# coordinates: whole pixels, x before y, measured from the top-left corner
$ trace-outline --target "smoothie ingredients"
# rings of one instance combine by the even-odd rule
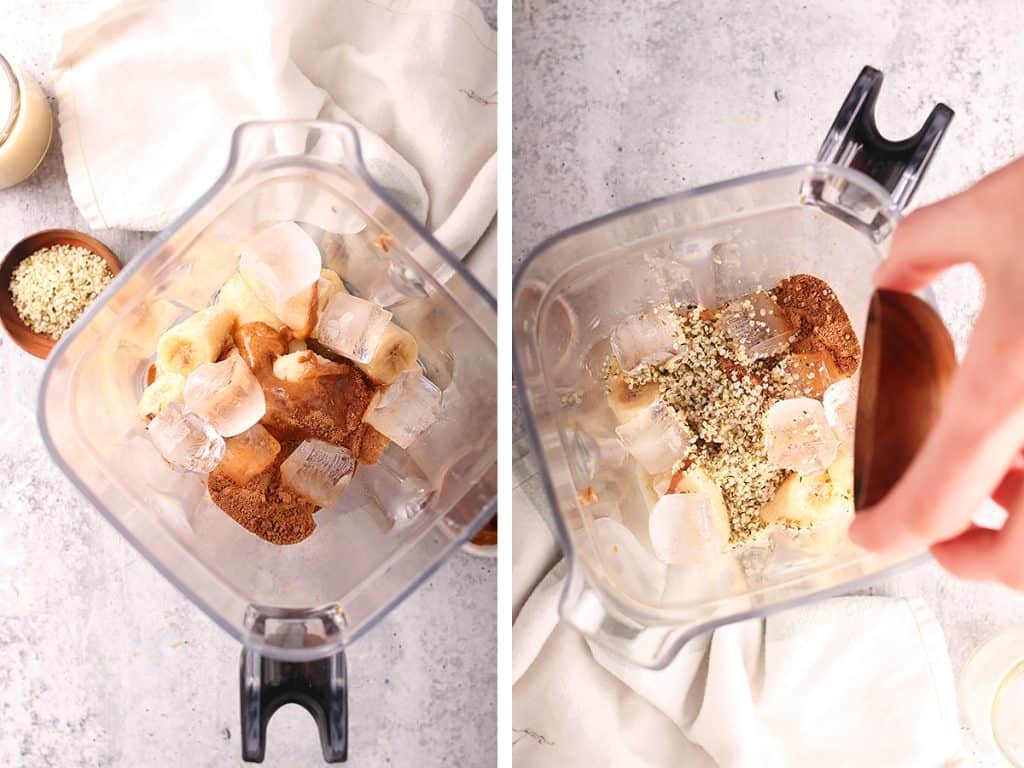
[[[616,431],[623,445],[648,475],[651,486],[661,498],[650,516],[650,534],[655,554],[666,563],[702,561],[709,547],[720,552],[726,540],[736,544],[750,539],[770,524],[806,526],[816,523],[826,512],[838,514],[851,505],[852,464],[843,463],[849,450],[854,393],[848,380],[859,364],[860,346],[844,310],[828,284],[808,274],[783,279],[774,289],[741,296],[715,308],[663,305],[625,320],[611,335],[613,355],[605,362],[609,405],[621,424]]]
[[[78,319],[88,306],[112,279],[113,275],[103,258],[84,247],[57,245],[35,251],[13,270],[10,289],[13,304],[20,317],[32,331],[58,338]]]
[[[291,544],[305,539],[316,528],[314,513],[339,501],[361,464],[375,464],[392,441],[404,449],[436,421],[443,394],[423,375],[417,363],[418,348],[412,336],[392,322],[391,313],[372,302],[349,295],[339,275],[321,267],[318,245],[298,226],[289,222],[265,228],[242,246],[239,271],[224,284],[214,305],[191,315],[162,334],[138,409],[141,417],[150,420],[149,434],[165,459],[179,468],[208,473],[207,486],[211,499],[240,525],[273,544]]]

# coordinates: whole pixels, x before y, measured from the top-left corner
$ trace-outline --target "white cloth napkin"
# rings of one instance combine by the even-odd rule
[[[359,129],[369,172],[462,259],[477,242],[495,216],[497,203],[496,35],[470,0],[236,0],[212,2],[205,0],[126,0],[91,21],[64,33],[53,65],[64,159],[74,200],[92,228],[162,229],[206,191],[225,168],[231,132],[239,122],[257,119],[326,119],[351,122]]]
[[[552,535],[538,508],[536,480],[528,457],[517,461],[511,505],[513,552],[513,757],[516,768],[592,768],[625,766],[707,768],[907,768],[963,765],[953,676],[940,625],[922,601],[872,597],[843,597],[807,605],[762,619],[727,626],[691,641],[669,667],[657,672],[638,668],[610,654],[558,621],[557,609],[564,573]]]

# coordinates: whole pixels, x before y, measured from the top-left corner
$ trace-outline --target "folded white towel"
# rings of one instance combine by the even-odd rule
[[[368,168],[375,178],[461,258],[481,237],[496,213],[496,180],[492,158],[496,152],[496,35],[470,0],[251,0],[226,2],[126,0],[95,19],[64,34],[53,64],[64,158],[73,197],[92,228],[162,229],[204,192],[225,168],[231,132],[239,122],[256,119],[328,119],[352,122],[360,129]]]
[[[513,625],[513,753],[515,768],[597,768],[604,766],[759,768],[935,768],[960,764],[962,757],[953,677],[941,627],[922,601],[877,597],[843,597],[807,605],[768,617],[727,626],[691,641],[667,669],[657,672],[634,667],[558,622],[557,607],[564,576],[564,562],[550,569],[552,536],[540,512],[529,457],[516,462],[511,518],[513,545],[513,591],[517,604],[527,594]]]

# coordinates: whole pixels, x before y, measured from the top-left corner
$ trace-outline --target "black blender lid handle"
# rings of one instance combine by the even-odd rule
[[[346,762],[347,756],[348,714],[347,701],[347,674],[344,652],[307,662],[288,662],[262,656],[255,650],[243,647],[240,666],[241,741],[243,761],[261,763],[265,755],[267,724],[278,708],[289,703],[297,703],[311,713],[318,726],[324,760],[328,763]]]
[[[905,208],[910,201],[924,173],[954,114],[953,110],[941,103],[936,105],[919,131],[914,135],[899,141],[891,141],[881,136],[876,125],[874,109],[884,76],[878,69],[864,67],[841,107],[818,154],[817,160],[853,168],[871,177],[887,190],[898,208]]]

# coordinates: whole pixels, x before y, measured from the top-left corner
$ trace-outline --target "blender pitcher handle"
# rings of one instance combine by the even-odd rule
[[[910,201],[924,173],[954,114],[953,110],[941,103],[936,105],[919,131],[910,137],[897,141],[891,141],[881,136],[876,125],[874,110],[883,79],[883,72],[865,65],[839,111],[818,154],[817,161],[846,166],[861,171],[876,181],[888,191],[897,207],[903,210]]]
[[[240,664],[241,732],[242,756],[244,761],[262,763],[265,755],[267,726],[271,717],[282,706],[289,703],[299,704],[309,712],[317,723],[324,760],[328,763],[339,763],[347,761],[348,710],[347,703],[347,673],[344,652],[307,662],[291,662],[265,657],[253,649],[243,647]]]

